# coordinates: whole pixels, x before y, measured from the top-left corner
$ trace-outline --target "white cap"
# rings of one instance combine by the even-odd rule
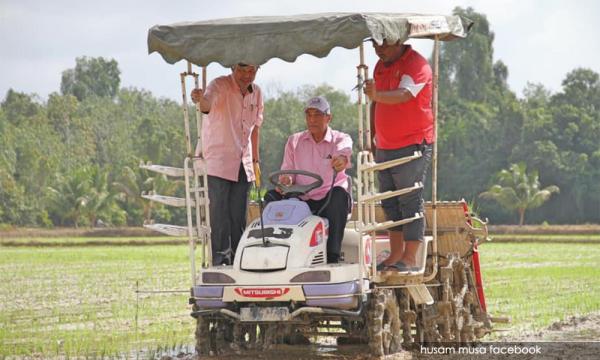
[[[327,100],[322,96],[318,96],[312,98],[308,100],[305,106],[305,111],[310,108],[313,108],[318,110],[325,114],[329,115],[330,113],[330,106]]]

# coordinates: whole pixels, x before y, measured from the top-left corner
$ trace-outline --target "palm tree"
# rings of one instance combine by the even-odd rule
[[[138,167],[125,166],[117,180],[112,184],[119,192],[124,205],[130,219],[129,223],[138,225],[145,221],[150,219],[153,205],[151,201],[146,200],[141,197],[142,192],[152,191],[153,178],[148,176],[147,171]],[[141,210],[141,219],[137,218],[133,213],[139,213],[136,209]]]
[[[559,192],[559,187],[552,185],[540,190],[539,176],[537,171],[533,171],[527,174],[526,164],[522,162],[510,166],[509,170],[503,169],[496,176],[499,183],[492,186],[488,191],[484,192],[479,195],[482,198],[495,200],[502,206],[508,210],[516,210],[519,215],[519,225],[523,225],[526,210],[536,208],[540,206],[549,199],[552,194]]]
[[[58,175],[55,186],[46,188],[49,192],[50,206],[50,212],[58,221],[59,225],[69,225],[73,224],[76,228],[80,224],[84,214],[87,201],[87,196],[91,187],[89,175],[87,168],[80,168],[66,176]]]
[[[95,226],[99,218],[110,225],[112,220],[126,217],[116,202],[116,197],[118,193],[111,189],[109,180],[109,170],[101,168],[97,165],[86,165],[64,176],[59,174],[55,186],[47,188],[49,195],[51,212],[61,225],[73,225],[77,227],[83,223],[87,223],[91,227]]]
[[[89,168],[90,182],[90,188],[86,197],[87,200],[84,207],[85,216],[89,219],[90,224],[92,227],[96,226],[97,220],[102,219],[105,223],[111,224],[114,218],[125,218],[124,211],[120,208],[116,202],[117,192],[110,186],[108,169],[101,168],[97,165],[94,165]]]

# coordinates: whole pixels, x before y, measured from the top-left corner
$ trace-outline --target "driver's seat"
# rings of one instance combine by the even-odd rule
[[[265,226],[272,225],[296,225],[306,218],[313,214],[312,213],[307,203],[294,198],[292,199],[285,199],[276,201],[272,201],[268,203],[263,212],[263,220]]]

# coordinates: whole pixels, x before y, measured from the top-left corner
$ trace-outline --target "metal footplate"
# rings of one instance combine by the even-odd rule
[[[406,224],[425,217],[423,213],[415,213],[415,216],[397,221],[388,221],[372,225],[368,225],[362,228],[361,227],[361,231],[365,233],[384,230],[397,226]]]
[[[414,186],[393,191],[388,191],[372,195],[363,196],[360,200],[367,202],[379,201],[385,199],[397,196],[404,195],[423,188],[424,186],[422,182],[415,182]]]
[[[159,165],[154,165],[149,162],[147,163],[142,163],[138,166],[143,169],[173,177],[183,177],[184,175],[184,170],[183,168],[179,168]]]
[[[142,194],[141,196],[146,199],[156,202],[171,206],[178,207],[183,207],[186,205],[185,198],[166,196],[155,194]],[[195,199],[190,199],[191,206],[195,206]],[[200,202],[202,206],[204,204],[205,200],[201,198]]]
[[[179,236],[179,237],[188,235],[188,228],[184,226],[179,226],[167,224],[144,224],[144,227],[170,236]]]
[[[410,285],[406,287],[411,297],[416,305],[426,304],[427,305],[432,305],[434,302],[432,295],[424,284],[417,284],[415,285]]]
[[[370,162],[366,163],[362,166],[360,170],[367,171],[377,171],[382,170],[393,167],[410,162],[411,161],[422,157],[421,151],[416,151],[410,156],[404,157],[385,162],[380,163]]]
[[[179,237],[188,235],[188,226],[181,226],[166,224],[145,224],[144,227],[170,236],[177,236]],[[200,235],[205,235],[210,232],[209,228],[205,226],[200,226]],[[196,233],[196,227],[192,230]]]

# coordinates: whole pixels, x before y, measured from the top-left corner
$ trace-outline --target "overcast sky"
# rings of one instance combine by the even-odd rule
[[[158,96],[180,99],[179,73],[185,69],[184,61],[170,66],[157,54],[148,55],[146,45],[147,31],[152,25],[230,17],[260,15],[285,15],[307,13],[342,11],[347,12],[408,12],[450,14],[455,6],[472,7],[477,11],[486,14],[495,35],[494,46],[494,60],[501,59],[508,67],[510,88],[520,94],[528,81],[541,83],[553,91],[558,91],[565,74],[577,67],[586,67],[600,73],[600,0],[489,0],[485,1],[467,0],[365,0],[361,1],[347,0],[223,0],[213,1],[147,0],[143,1],[111,0],[92,1],[44,0],[0,0],[0,98],[3,99],[8,89],[37,94],[44,100],[51,92],[59,91],[62,70],[75,67],[75,58],[82,56],[101,56],[117,60],[121,73],[121,85],[146,89]],[[290,90],[304,84],[319,84],[325,82],[347,92],[355,85],[355,67],[358,60],[357,51],[334,49],[327,59],[319,59],[305,54],[293,65],[276,59],[270,61],[261,68],[256,80],[268,94],[280,89]],[[429,56],[432,41],[420,40],[412,42],[424,55]],[[208,69],[210,77],[230,72],[213,63]],[[376,61],[369,46],[367,64],[373,66]]]

